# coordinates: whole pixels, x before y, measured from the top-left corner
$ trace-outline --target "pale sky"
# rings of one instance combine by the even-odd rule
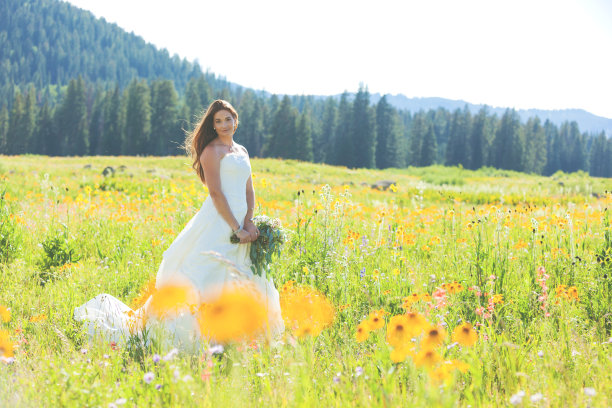
[[[504,107],[550,109],[581,108],[597,115],[612,118],[612,0],[379,0],[375,1],[349,0],[236,0],[232,1],[186,0],[70,0],[69,2],[144,38],[148,42],[192,61],[197,59],[202,67],[243,86],[279,94],[306,94],[329,95],[357,91],[359,84],[364,83],[371,93],[403,94],[409,97],[440,97]]]

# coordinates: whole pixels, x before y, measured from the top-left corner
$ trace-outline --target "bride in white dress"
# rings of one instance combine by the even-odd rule
[[[189,285],[199,297],[199,303],[209,303],[219,297],[224,289],[234,285],[246,285],[255,289],[264,302],[267,313],[267,335],[276,336],[284,330],[280,309],[279,294],[272,282],[263,277],[256,276],[250,271],[249,243],[257,239],[259,231],[252,221],[255,199],[249,157],[245,148],[233,141],[233,135],[238,125],[238,114],[228,102],[218,99],[211,104],[192,134],[187,137],[186,145],[193,159],[193,166],[203,183],[207,185],[209,194],[198,213],[191,219],[165,252],[156,277],[156,290],[170,284]],[[149,315],[148,310],[151,303],[151,297],[139,310],[132,310],[125,304],[109,294],[101,294],[74,310],[74,319],[85,322],[90,338],[98,334],[109,341],[123,342],[134,332],[135,320]],[[148,319],[145,327],[138,328],[138,333],[144,328],[161,328],[163,344],[194,350],[206,339],[202,338],[195,315],[186,310],[171,318],[162,320]],[[229,243],[232,230],[240,240],[240,244]]]

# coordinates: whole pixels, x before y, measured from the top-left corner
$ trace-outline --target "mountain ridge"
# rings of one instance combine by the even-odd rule
[[[15,0],[3,0],[0,4],[0,32],[0,65],[7,69],[0,73],[0,94],[5,100],[13,91],[11,82],[21,87],[31,82],[39,87],[59,73],[64,73],[64,78],[53,82],[64,86],[76,71],[88,78],[87,71],[101,76],[102,80],[119,82],[123,88],[134,77],[151,79],[159,76],[174,80],[177,91],[182,92],[189,78],[196,76],[198,72],[205,74],[207,80],[217,89],[227,86],[236,89],[251,90],[260,95],[272,96],[270,92],[250,88],[228,81],[226,77],[203,71],[198,60],[190,61],[146,41],[143,37],[124,29],[115,23],[108,22],[102,17],[97,17],[89,11],[60,0],[40,0],[23,3],[38,8],[35,19],[27,20],[28,13],[18,9],[18,13],[11,13],[19,2]],[[612,119],[595,115],[583,109],[544,110],[540,109],[516,109],[522,122],[526,122],[529,117],[537,116],[543,121],[549,120],[558,126],[567,121],[575,121],[583,133],[598,134],[604,131],[608,137],[612,136]],[[438,97],[427,97],[411,98],[401,94],[386,94],[388,102],[397,109],[415,112],[441,108],[451,111],[467,106],[472,114],[487,106],[489,112],[501,116],[508,107],[495,107]],[[67,76],[59,62],[69,57],[68,50],[62,51],[62,46],[81,50],[84,33],[88,31],[91,37],[95,39],[106,63],[100,66],[93,64],[90,56],[81,55],[70,62],[75,71]],[[72,35],[65,44],[44,43],[36,40],[40,36],[38,32],[44,19],[58,20],[59,26],[63,23],[80,28],[81,33]],[[10,42],[18,38],[12,35],[11,25],[25,23],[37,25],[28,29],[24,38],[18,36],[20,41],[27,41],[18,49],[18,55],[34,67],[45,67],[45,70],[25,73],[20,70],[20,62],[12,57],[14,46]],[[379,93],[371,93],[370,103],[376,104],[383,96]],[[314,99],[321,99],[331,96],[338,99],[340,95],[311,95]],[[45,55],[33,54],[32,49],[45,49]],[[127,36],[123,43],[117,43],[122,32]],[[85,19],[96,23],[83,26]],[[67,17],[69,9],[76,12],[73,16]]]
[[[529,117],[538,116],[543,122],[548,119],[553,123],[559,126],[566,121],[576,121],[582,131],[590,133],[599,133],[603,130],[608,136],[612,136],[612,119],[595,115],[583,109],[576,108],[555,110],[535,109],[515,109],[524,123]],[[449,110],[462,109],[466,104],[471,113],[477,113],[481,108],[486,107],[489,112],[497,114],[499,116],[503,115],[506,109],[513,109],[510,107],[495,107],[485,104],[473,104],[463,100],[454,100],[436,97],[410,98],[402,94],[391,95],[387,94],[387,101],[399,109],[404,109],[412,111],[417,111],[420,109],[426,110],[430,108],[435,109],[439,106]],[[380,93],[372,94],[372,99],[377,102],[382,96]],[[437,104],[435,108],[428,103],[435,100]]]

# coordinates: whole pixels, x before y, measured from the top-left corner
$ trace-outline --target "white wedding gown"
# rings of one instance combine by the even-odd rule
[[[218,297],[223,289],[235,284],[247,284],[257,290],[267,304],[269,336],[275,337],[284,330],[278,292],[271,281],[253,274],[250,269],[249,244],[233,244],[228,240],[232,232],[230,226],[220,217],[209,195],[201,208],[188,223],[165,252],[156,277],[156,290],[168,283],[189,284],[198,293],[200,302],[209,302]],[[134,320],[146,314],[150,299],[139,310],[133,310],[116,298],[108,294],[101,294],[74,310],[74,319],[85,322],[90,338],[100,334],[106,341],[125,342],[133,332]],[[220,174],[222,190],[236,219],[242,221],[247,213],[246,183],[251,174],[251,166],[247,156],[230,152],[220,160]],[[195,350],[206,340],[201,337],[196,317],[187,310],[175,317],[161,321],[154,319],[147,320],[146,329],[161,335],[162,345]]]

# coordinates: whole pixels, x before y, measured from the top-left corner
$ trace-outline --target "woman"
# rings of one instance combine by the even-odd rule
[[[187,138],[185,145],[193,160],[192,166],[209,191],[209,195],[198,212],[188,223],[165,252],[156,277],[156,290],[172,284],[188,285],[196,291],[201,303],[208,303],[218,298],[223,290],[235,284],[246,284],[265,300],[268,316],[266,326],[272,335],[280,333],[283,329],[278,293],[273,284],[264,277],[254,276],[250,269],[249,243],[257,239],[259,231],[252,221],[255,199],[248,153],[244,147],[234,142],[233,137],[238,125],[238,114],[228,101],[216,100],[211,104],[195,129]],[[85,321],[91,336],[99,331],[112,341],[123,341],[134,326],[134,321],[149,315],[151,297],[141,309],[134,311],[114,297],[103,293],[75,310],[75,319]],[[199,344],[200,338],[197,319],[188,311],[160,323],[165,330],[166,342],[176,346],[190,347]],[[233,231],[240,240],[240,244],[231,244],[230,237]]]

